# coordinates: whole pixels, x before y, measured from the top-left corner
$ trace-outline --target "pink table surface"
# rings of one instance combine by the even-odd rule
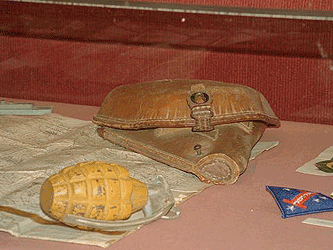
[[[311,217],[333,220],[333,212],[329,212],[283,219],[277,205],[270,194],[265,189],[266,185],[293,187],[320,192],[327,195],[333,192],[333,178],[308,175],[295,172],[297,168],[314,158],[321,152],[332,145],[333,131],[333,126],[282,121],[281,127],[276,129],[267,129],[262,139],[264,141],[279,141],[280,145],[276,148],[266,152],[250,162],[247,170],[240,178],[236,184],[228,186],[213,186],[194,196],[180,205],[181,215],[179,219],[170,221],[160,220],[143,227],[139,230],[112,245],[108,248],[113,250],[136,249],[169,249],[193,250],[200,249],[231,249],[235,250],[244,249],[269,250],[280,249],[332,249],[333,245],[332,235],[333,229],[309,225],[301,223],[304,219]],[[38,240],[18,238],[0,231],[0,250],[17,249],[67,249],[84,250],[103,249],[98,247]],[[54,112],[67,116],[88,120],[98,111],[98,107],[54,103],[36,102],[35,105],[52,105]]]

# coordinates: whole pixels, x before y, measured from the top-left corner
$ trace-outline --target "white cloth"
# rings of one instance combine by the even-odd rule
[[[202,182],[194,175],[175,169],[146,157],[110,143],[97,135],[96,130],[97,126],[90,122],[65,117],[55,114],[50,115],[30,117],[12,116],[0,117],[0,230],[8,232],[16,236],[30,238],[76,243],[106,247],[134,231],[114,234],[83,231],[54,223],[41,211],[39,203],[39,194],[41,185],[45,179],[66,167],[85,161],[102,161],[119,164],[128,169],[132,177],[147,183],[153,182],[157,175],[162,175],[168,183],[177,203],[182,202],[210,185]],[[263,151],[276,146],[278,142],[265,142],[257,144],[253,151],[252,159]]]

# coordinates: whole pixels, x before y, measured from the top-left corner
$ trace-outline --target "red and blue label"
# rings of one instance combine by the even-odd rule
[[[320,193],[298,189],[283,187],[266,186],[266,189],[270,191],[279,207],[282,213],[282,218],[285,218],[302,215],[317,213],[333,211],[333,198],[327,196]]]

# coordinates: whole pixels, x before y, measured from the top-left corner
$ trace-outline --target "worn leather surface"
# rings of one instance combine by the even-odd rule
[[[134,151],[145,155],[151,158],[187,172],[193,173],[203,181],[208,183],[219,184],[232,184],[237,180],[240,174],[244,172],[248,163],[252,148],[259,139],[267,126],[260,122],[255,122],[249,126],[239,123],[235,123],[216,126],[213,131],[205,132],[192,132],[190,128],[145,129],[139,130],[125,130],[103,127],[98,130],[99,134],[104,138],[112,142],[123,146]],[[195,148],[200,144],[200,150]],[[250,126],[253,128],[249,131]]]
[[[250,121],[255,120],[262,121],[269,125],[277,126],[279,121],[267,101],[261,93],[251,88],[241,85],[213,81],[195,80],[163,80],[146,83],[120,86],[112,90],[102,104],[100,110],[93,120],[97,124],[116,128],[127,129],[135,129],[165,127],[193,127],[195,122],[191,115],[191,109],[187,103],[187,99],[193,86],[203,85],[212,100],[211,109],[213,116],[211,120],[212,125],[224,124],[242,121]]]
[[[93,119],[95,123],[101,126],[98,132],[105,139],[184,171],[192,173],[199,177],[203,182],[218,184],[233,184],[245,170],[247,166],[252,148],[260,138],[267,126],[279,126],[279,120],[262,94],[256,90],[240,85],[218,82],[199,80],[163,80],[159,81],[118,87],[111,91],[102,104],[100,110]]]

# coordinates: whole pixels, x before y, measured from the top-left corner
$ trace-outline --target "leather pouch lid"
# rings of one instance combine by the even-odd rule
[[[216,125],[238,122],[257,121],[261,121],[265,123],[269,126],[279,126],[279,120],[271,108],[264,96],[259,92],[246,86],[221,82],[202,80],[162,80],[150,82],[130,85],[124,85],[117,87],[110,92],[103,102],[99,111],[93,119],[96,124],[115,128],[126,129],[165,128],[180,128],[191,127],[195,131],[208,131],[213,130]]]

